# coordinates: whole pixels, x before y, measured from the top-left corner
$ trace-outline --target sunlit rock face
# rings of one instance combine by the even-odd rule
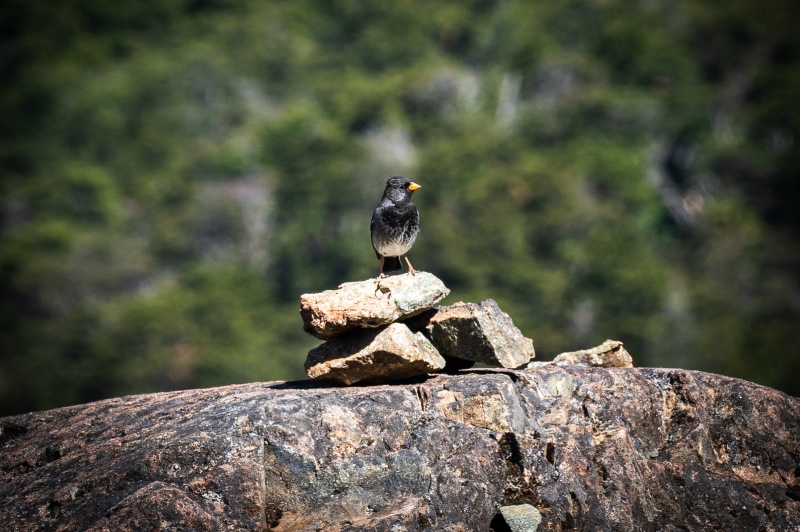
[[[535,354],[532,340],[524,337],[508,315],[501,310],[495,301],[489,299],[478,304],[461,302],[445,307],[437,308],[435,313],[430,313],[424,326],[434,344],[443,355],[484,363],[491,366],[514,368],[527,364]]]
[[[314,349],[309,354],[305,365],[308,376],[313,379],[322,379],[348,385],[360,382],[372,383],[400,379],[433,372],[443,369],[446,363],[444,359],[425,336],[420,333],[412,333],[408,327],[400,322],[378,329],[366,329],[353,331],[329,341]]]
[[[302,294],[300,312],[306,332],[322,340],[328,340],[349,331],[361,328],[372,328],[390,324],[395,321],[407,318],[432,307],[448,295],[450,291],[436,276],[425,272],[420,272],[415,275],[402,274],[379,280],[373,279],[357,282],[344,283],[336,290],[330,290],[315,294]]]
[[[542,515],[537,531],[588,530],[796,530],[800,525],[800,400],[745,381],[700,372],[638,368],[604,368],[575,365],[552,365],[525,370],[468,370],[456,375],[431,375],[389,385],[340,387],[314,381],[261,383],[129,397],[0,419],[0,521],[5,529],[18,531],[137,531],[164,530],[241,531],[484,530],[519,517]]]
[[[552,361],[540,362],[531,362],[528,366],[529,369],[554,364],[563,366],[577,364],[598,367],[633,367],[633,361],[631,356],[623,346],[622,342],[611,340],[607,340],[602,344],[594,348],[558,354]]]

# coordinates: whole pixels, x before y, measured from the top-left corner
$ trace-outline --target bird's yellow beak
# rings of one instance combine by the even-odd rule
[[[421,185],[411,182],[409,186],[409,190],[415,190],[421,188]]]

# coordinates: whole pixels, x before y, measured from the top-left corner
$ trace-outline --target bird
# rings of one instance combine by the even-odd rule
[[[380,204],[373,213],[370,228],[372,246],[382,265],[378,279],[389,277],[384,273],[403,269],[400,259],[401,255],[408,265],[408,273],[412,275],[418,273],[412,266],[406,255],[416,240],[419,230],[419,214],[417,208],[410,200],[414,190],[421,188],[421,186],[401,176],[396,176],[388,179]]]

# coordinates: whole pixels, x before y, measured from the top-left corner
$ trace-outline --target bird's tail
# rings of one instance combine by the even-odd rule
[[[400,257],[384,257],[383,270],[384,273],[400,270],[402,269]]]

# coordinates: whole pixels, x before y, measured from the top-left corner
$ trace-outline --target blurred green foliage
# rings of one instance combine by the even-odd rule
[[[424,185],[414,198],[421,212],[422,233],[410,256],[416,267],[437,274],[453,289],[448,301],[495,299],[533,341],[543,360],[567,349],[591,347],[608,338],[623,340],[638,364],[693,368],[741,377],[800,395],[800,185],[800,103],[800,18],[792,0],[602,0],[417,2],[350,1],[150,0],[125,4],[103,0],[8,0],[0,6],[3,52],[0,56],[0,150],[2,241],[0,248],[0,416],[126,394],[262,380],[302,378],[304,353],[318,342],[302,334],[297,296],[377,274],[378,265],[369,243],[368,222],[388,177],[402,174]]]

